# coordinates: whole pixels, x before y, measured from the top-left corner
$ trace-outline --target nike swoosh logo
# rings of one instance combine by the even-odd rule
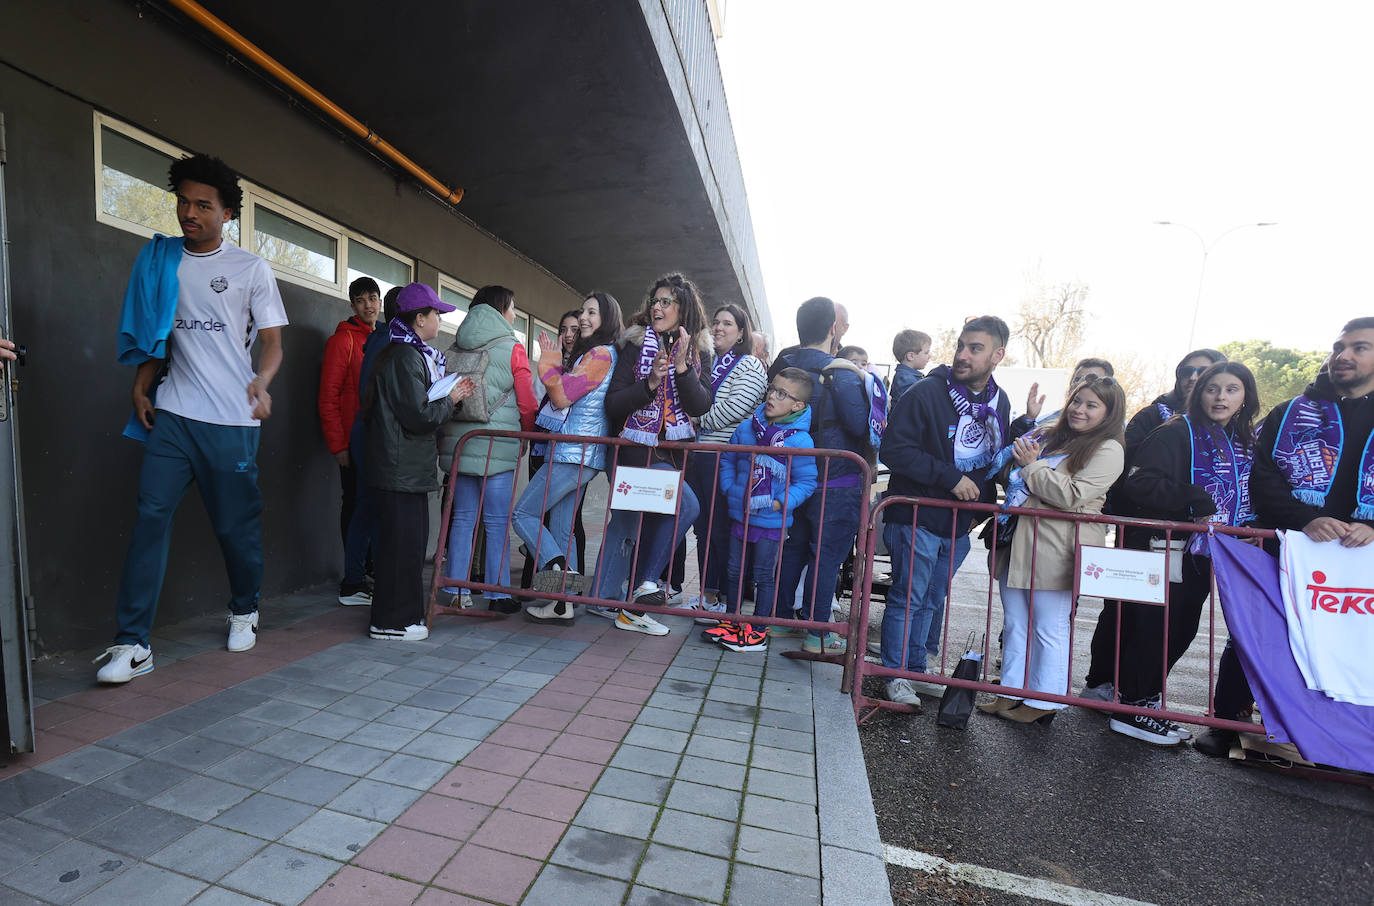
[[[136,669],[148,662],[151,658],[151,653],[141,660],[131,660],[130,665],[132,669]]]

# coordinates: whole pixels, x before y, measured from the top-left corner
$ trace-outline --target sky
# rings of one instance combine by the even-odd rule
[[[718,49],[773,322],[782,341],[794,340],[793,312],[801,300],[823,294],[847,305],[852,326],[846,340],[866,347],[873,361],[891,361],[891,336],[904,326],[935,333],[977,313],[1013,318],[1032,271],[1051,283],[1086,282],[1090,320],[1083,354],[1128,355],[1171,365],[1185,354],[1202,261],[1202,244],[1190,230],[1154,222],[1187,223],[1209,242],[1239,223],[1276,222],[1273,227],[1240,229],[1215,242],[1209,255],[1194,347],[1253,338],[1300,349],[1326,349],[1347,318],[1374,314],[1374,269],[1366,264],[1374,239],[1374,119],[1368,114],[1374,59],[1366,47],[1374,12],[1357,3],[1278,3],[924,2],[920,0],[729,0]]]

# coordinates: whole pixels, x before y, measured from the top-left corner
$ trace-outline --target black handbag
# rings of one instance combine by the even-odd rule
[[[940,702],[937,718],[938,726],[965,730],[975,702],[975,689],[947,685]],[[957,679],[976,681],[979,677],[982,661],[982,654],[974,649],[974,636],[970,634],[966,651],[956,666],[951,676]]]

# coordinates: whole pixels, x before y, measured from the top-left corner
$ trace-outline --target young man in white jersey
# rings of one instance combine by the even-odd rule
[[[224,225],[238,215],[242,197],[236,174],[220,160],[201,154],[174,162],[168,172],[184,240],[154,239],[138,258],[121,325],[121,361],[139,361],[132,392],[135,419],[148,433],[140,477],[137,516],[118,592],[116,638],[97,680],[120,684],[154,669],[149,637],[166,568],[174,513],[192,481],[197,485],[225,558],[231,593],[227,650],[244,652],[255,645],[262,574],[261,508],[256,459],[261,421],[272,413],[268,387],[283,362],[281,328],[289,322],[268,262],[222,239]],[[126,333],[138,338],[139,355],[126,358]],[[250,355],[255,338],[260,346],[256,373]],[[155,383],[165,365],[166,377]]]

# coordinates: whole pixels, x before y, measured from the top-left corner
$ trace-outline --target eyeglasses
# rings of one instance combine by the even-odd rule
[[[802,403],[801,399],[778,387],[770,387],[766,391],[767,397],[778,399],[788,399]]]
[[[1099,376],[1095,374],[1089,374],[1082,379],[1081,383],[1090,384],[1095,384],[1108,387],[1117,385],[1117,383],[1112,377],[1104,376]]]
[[[1176,376],[1181,379],[1192,377],[1205,371],[1208,366],[1191,366],[1181,365],[1176,368]]]
[[[662,298],[656,297],[649,300],[651,307],[669,308],[677,305],[678,301],[673,297]]]

